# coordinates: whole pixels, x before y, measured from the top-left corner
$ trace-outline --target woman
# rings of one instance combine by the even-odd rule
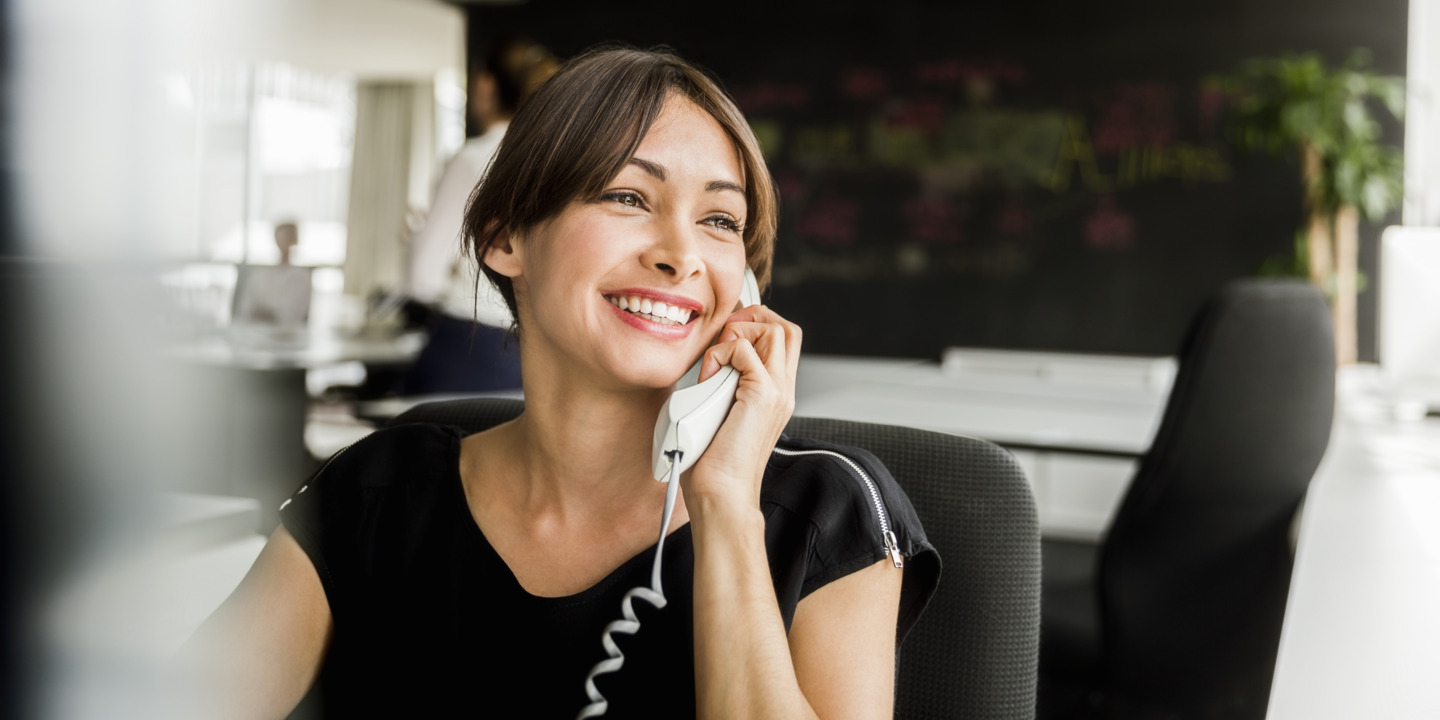
[[[791,411],[801,330],[762,305],[734,311],[747,266],[766,281],[776,222],[772,187],[754,138],[734,104],[702,73],[669,54],[611,49],[573,59],[521,110],[467,212],[467,234],[486,275],[496,283],[517,318],[527,409],[517,420],[469,437],[452,427],[404,425],[381,431],[335,458],[282,509],[283,523],[245,581],[205,630],[205,644],[223,648],[230,663],[220,703],[259,717],[282,717],[317,680],[327,715],[432,715],[522,712],[532,717],[572,717],[602,694],[610,717],[887,717],[891,714],[896,645],[933,591],[939,564],[903,494],[864,451],[787,440],[772,454]],[[637,601],[638,633],[613,635],[625,665],[593,676],[595,695],[586,694],[586,674],[608,656],[600,637],[630,587],[647,586],[666,485],[651,478],[651,442],[655,420],[677,380],[699,358],[704,378],[728,364],[741,375],[733,407],[710,447],[684,477],[660,571],[668,603],[662,610]]]

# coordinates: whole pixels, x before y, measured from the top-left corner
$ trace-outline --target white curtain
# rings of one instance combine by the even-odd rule
[[[411,206],[422,210],[427,200],[434,163],[434,91],[431,82],[359,82],[356,91],[356,124],[348,216],[345,293],[368,298],[373,292],[399,290],[405,275],[405,242],[409,234],[405,218]]]

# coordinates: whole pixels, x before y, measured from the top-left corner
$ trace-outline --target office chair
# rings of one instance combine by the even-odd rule
[[[1040,705],[1041,718],[1264,718],[1291,574],[1290,525],[1329,440],[1334,408],[1335,358],[1330,316],[1324,298],[1310,285],[1292,281],[1242,280],[1224,288],[1199,312],[1182,346],[1177,377],[1153,445],[1145,456],[1100,547],[1045,540]]]
[[[785,433],[865,448],[879,458],[906,491],[944,565],[937,591],[904,643],[898,667],[896,718],[913,719],[985,718],[1027,720],[1034,718],[1038,662],[1040,581],[1039,528],[1033,497],[1021,469],[1006,451],[986,441],[898,427],[799,416],[790,421]],[[391,423],[422,422],[452,424],[475,432],[516,417],[524,407],[520,400],[468,399],[423,404],[396,417]]]

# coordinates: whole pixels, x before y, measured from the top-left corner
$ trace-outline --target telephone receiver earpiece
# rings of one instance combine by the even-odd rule
[[[729,366],[723,366],[714,376],[697,385],[703,357],[680,380],[675,390],[660,411],[654,431],[652,466],[656,480],[664,482],[690,468],[708,447],[727,415],[738,387],[739,372]],[[746,268],[740,302],[742,308],[760,304],[760,295],[756,278],[751,270]]]

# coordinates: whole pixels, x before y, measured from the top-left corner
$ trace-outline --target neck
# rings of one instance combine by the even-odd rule
[[[616,391],[599,389],[581,380],[528,364],[524,365],[526,408],[524,414],[507,428],[506,444],[511,466],[521,471],[525,496],[521,503],[533,507],[548,505],[609,513],[611,508],[633,506],[637,499],[663,495],[664,486],[653,479],[651,463],[654,424],[660,408],[669,396],[669,389]]]

